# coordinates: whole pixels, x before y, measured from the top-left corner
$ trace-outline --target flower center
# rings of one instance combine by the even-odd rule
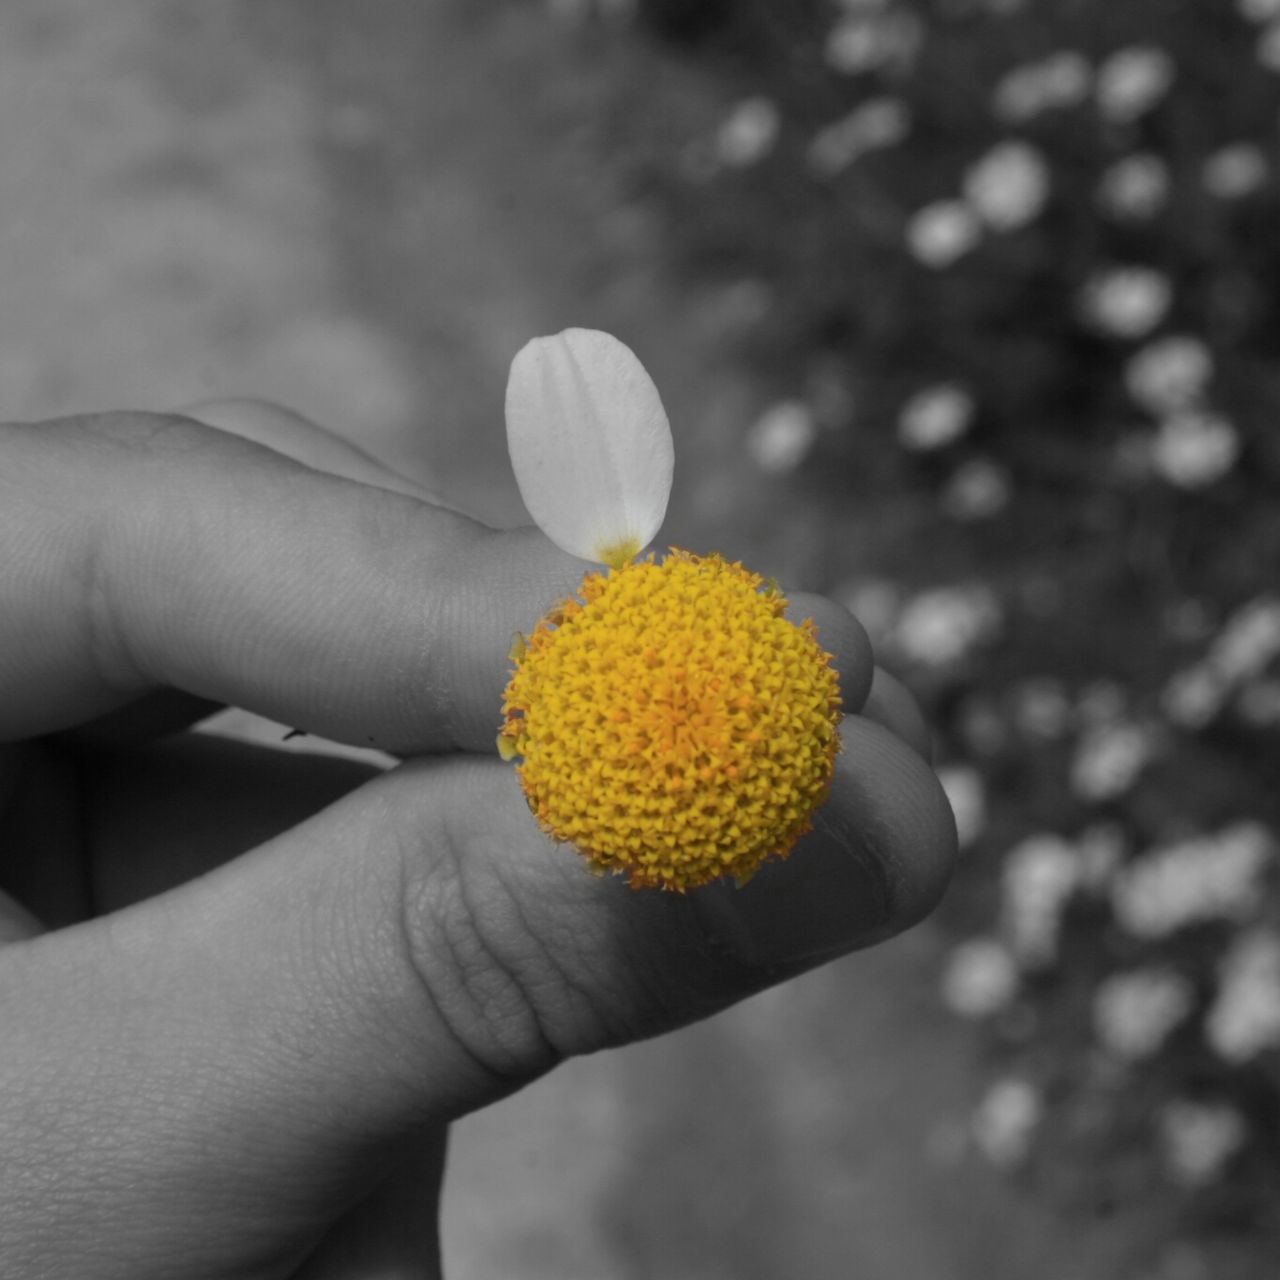
[[[675,549],[661,564],[651,557],[585,576],[578,598],[566,600],[543,619],[513,658],[515,667],[505,693],[499,746],[504,758],[522,758],[518,770],[524,792],[542,828],[555,839],[571,843],[598,869],[626,874],[633,886],[685,890],[729,874],[745,882],[769,856],[787,856],[829,790],[839,739],[840,695],[831,657],[818,644],[811,621],[796,626],[784,617],[786,598],[740,565]]]

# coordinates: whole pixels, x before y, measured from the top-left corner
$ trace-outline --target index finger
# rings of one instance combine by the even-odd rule
[[[65,728],[106,713],[155,688],[172,688],[248,709],[325,737],[402,754],[448,749],[491,749],[496,734],[511,637],[576,590],[586,567],[531,529],[501,532],[415,498],[324,474],[268,449],[185,418],[165,415],[119,414],[0,429],[0,599],[0,738],[20,738]],[[865,649],[842,641],[832,647],[849,667],[870,661]],[[870,673],[848,673],[850,688],[865,689]]]

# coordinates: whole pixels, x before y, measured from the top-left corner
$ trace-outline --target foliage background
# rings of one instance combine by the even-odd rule
[[[815,574],[867,619],[886,656],[929,701],[969,852],[944,917],[960,943],[944,968],[943,992],[954,1011],[983,1022],[993,1088],[975,1114],[978,1146],[1058,1201],[1105,1212],[1173,1194],[1205,1231],[1275,1231],[1280,1144],[1280,912],[1275,881],[1279,516],[1274,500],[1280,450],[1280,4],[958,1],[684,5],[647,0],[641,25],[719,77],[737,97],[718,125],[677,155],[656,147],[635,170],[667,216],[665,246],[675,269],[730,282],[756,307],[737,344],[772,406],[742,441],[760,464],[822,505],[824,527],[811,549]]]

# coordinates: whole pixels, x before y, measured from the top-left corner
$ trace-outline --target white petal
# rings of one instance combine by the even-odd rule
[[[651,541],[663,523],[672,481],[673,449],[670,427],[656,387],[633,351],[611,335],[595,330],[569,329],[555,336],[532,339],[516,356],[511,366],[505,406],[509,451],[520,493],[533,520],[558,547],[582,559],[612,564],[631,557]]]

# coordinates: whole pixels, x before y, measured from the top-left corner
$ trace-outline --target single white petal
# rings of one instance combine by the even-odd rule
[[[654,538],[663,521],[671,488],[674,456],[670,427],[656,387],[635,354],[618,339],[597,330],[569,329],[556,336],[532,339],[513,359],[507,388],[505,409],[510,457],[524,504],[534,521],[558,547],[585,560],[616,563],[635,555]]]

